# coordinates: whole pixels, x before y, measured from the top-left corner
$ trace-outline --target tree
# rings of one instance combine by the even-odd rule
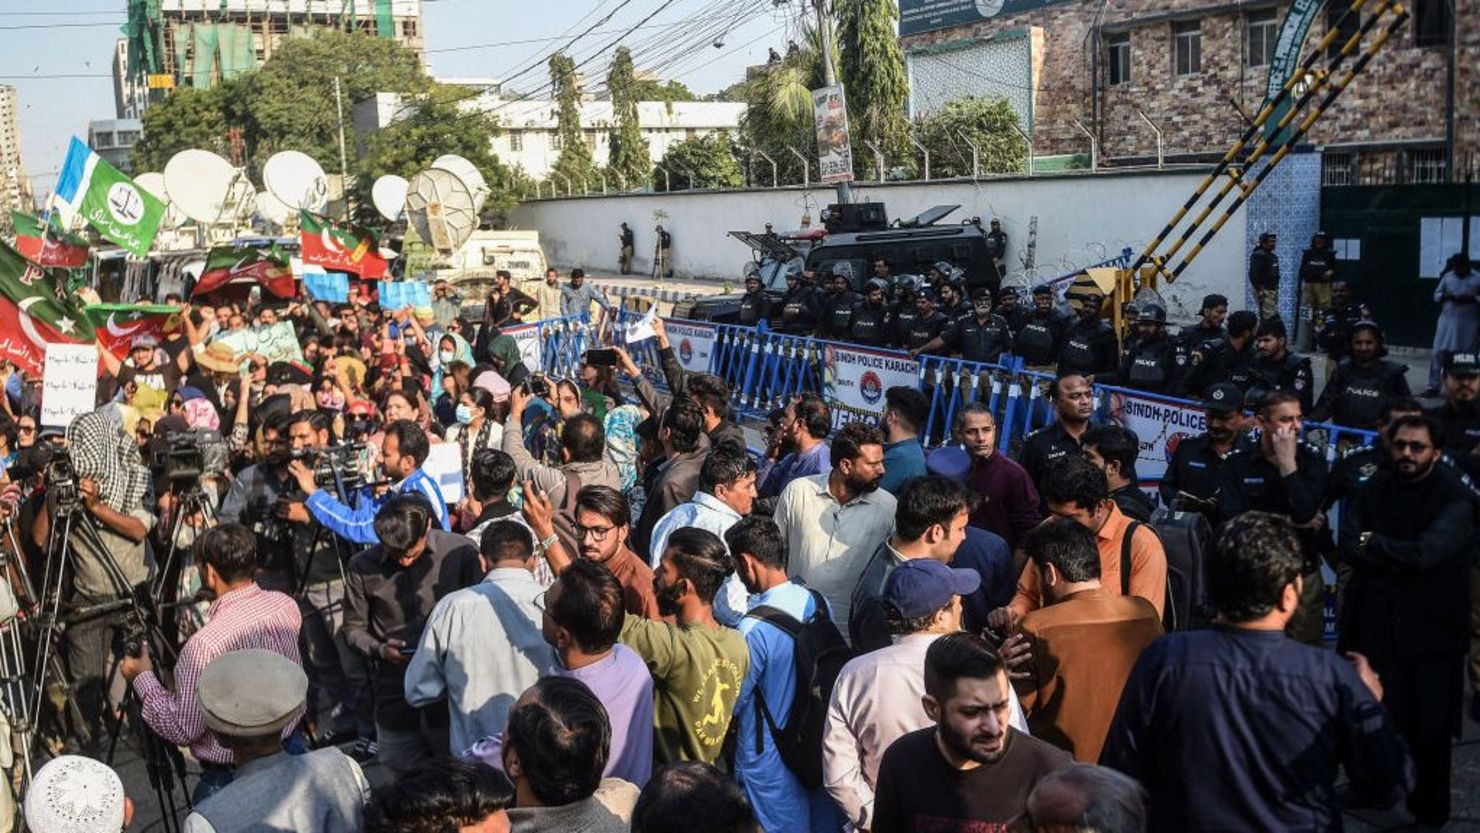
[[[845,87],[855,159],[860,172],[872,170],[873,155],[862,141],[870,140],[877,144],[891,162],[898,163],[911,159],[906,112],[909,93],[909,83],[903,56],[896,33],[898,8],[895,0],[838,0],[836,5],[840,48],[840,78]]]
[[[649,146],[640,129],[637,104],[639,86],[634,76],[634,69],[630,51],[624,46],[617,50],[608,75],[607,84],[611,94],[616,127],[610,132],[608,166],[614,179],[632,186],[647,179],[652,169]]]
[[[694,101],[699,98],[685,85],[681,82],[674,80],[663,82],[653,79],[635,80],[636,96],[635,101],[661,101],[670,103],[685,101]]]
[[[182,88],[165,100],[150,107],[143,116],[143,136],[132,152],[132,164],[137,171],[160,171],[173,155],[183,150],[194,148],[223,152],[227,150],[228,105],[234,95],[234,81],[206,90]]]
[[[361,219],[372,224],[381,222],[369,198],[374,181],[383,175],[394,174],[408,179],[444,154],[457,154],[469,160],[483,176],[491,191],[481,211],[483,221],[499,225],[517,203],[517,195],[527,184],[527,178],[503,164],[492,151],[489,139],[500,130],[495,115],[477,110],[465,112],[458,107],[467,94],[462,88],[438,84],[425,96],[403,106],[412,112],[368,137],[367,153],[359,163],[356,184]]]
[[[1020,119],[1005,98],[968,96],[950,101],[940,110],[919,122],[920,141],[930,150],[933,178],[972,176],[972,151],[962,135],[969,137],[978,147],[981,173],[1007,173],[1023,171],[1027,155],[1027,145],[1015,128]]]
[[[743,176],[729,135],[724,130],[683,140],[670,146],[660,165],[669,172],[666,181],[662,170],[655,170],[653,174],[654,190],[660,190],[671,183],[671,190],[731,188],[740,187],[743,183]]]
[[[777,163],[779,181],[785,183],[802,183],[804,176],[803,166],[787,148],[794,148],[810,159],[815,158],[815,130],[811,90],[822,86],[824,78],[820,54],[815,37],[808,38],[809,48],[792,48],[781,61],[771,64],[745,82],[744,97],[747,107],[741,121],[741,140],[747,157],[753,149],[769,155]],[[763,182],[769,182],[769,164],[758,157],[751,161],[754,178]],[[815,160],[808,163],[815,168]]]
[[[589,181],[593,170],[592,156],[581,127],[579,107],[580,90],[573,60],[564,54],[554,54],[548,62],[557,106],[557,133],[561,141],[560,153],[552,169],[569,180],[572,190]]]

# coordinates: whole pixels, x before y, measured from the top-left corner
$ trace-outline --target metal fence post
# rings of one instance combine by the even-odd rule
[[[1156,143],[1157,169],[1164,169],[1164,139],[1163,132],[1139,107],[1136,112],[1143,122],[1145,122],[1152,130],[1156,137]]]
[[[779,183],[778,170],[778,166],[774,159],[762,150],[756,148],[756,152],[770,164],[772,172],[772,188],[777,187]]]
[[[1098,163],[1098,141],[1094,134],[1085,126],[1081,120],[1075,118],[1074,123],[1077,128],[1089,138],[1091,145],[1091,171],[1096,172]]]
[[[1013,127],[1025,141],[1027,148],[1027,172],[1029,176],[1034,175],[1035,171],[1036,163],[1033,145],[1031,136],[1027,133],[1018,125],[1014,123]]]
[[[786,148],[804,164],[804,188],[810,188],[810,166],[808,158],[792,147]]]
[[[958,130],[957,132],[961,139],[967,143],[971,150],[972,158],[972,176],[974,179],[980,177],[979,166],[979,146],[962,130]]]
[[[930,165],[931,154],[927,147],[917,140],[913,134],[909,134],[909,141],[923,154],[923,181],[930,181],[931,178],[930,173],[931,170]]]
[[[877,173],[877,182],[883,183],[885,176],[884,172],[885,168],[885,156],[876,143],[870,140],[864,140],[865,144],[873,151],[875,158]]]

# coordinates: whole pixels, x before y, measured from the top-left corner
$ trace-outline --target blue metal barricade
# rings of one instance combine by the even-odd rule
[[[956,415],[966,404],[985,403],[1002,426],[1006,408],[1006,388],[1011,375],[1011,365],[970,362],[960,359],[922,354],[918,359],[920,363],[918,383],[930,400],[929,416],[923,434],[927,447],[950,443]]]

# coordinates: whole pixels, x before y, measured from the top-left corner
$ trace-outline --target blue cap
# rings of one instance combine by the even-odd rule
[[[981,579],[976,570],[953,568],[929,558],[921,558],[907,561],[892,571],[886,581],[883,601],[898,611],[903,619],[914,619],[929,615],[944,608],[953,596],[972,594],[980,588]]]
[[[929,453],[926,459],[926,468],[929,473],[946,477],[963,483],[971,471],[971,459],[968,453],[958,446],[942,446]]]

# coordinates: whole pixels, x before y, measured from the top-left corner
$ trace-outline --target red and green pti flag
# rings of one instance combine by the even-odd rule
[[[326,270],[354,273],[365,279],[376,279],[384,277],[388,268],[387,261],[380,255],[376,236],[371,231],[358,226],[340,224],[300,209],[300,231],[301,255],[304,263],[323,266]]]
[[[85,306],[82,311],[95,338],[107,351],[120,359],[127,358],[135,339],[141,336],[151,336],[158,342],[162,342],[166,336],[182,328],[181,309],[173,306],[141,304],[98,304]]]
[[[86,265],[89,256],[90,244],[84,237],[63,231],[53,215],[49,228],[40,218],[24,212],[12,211],[11,215],[16,237],[16,249],[25,257],[33,262],[45,267],[78,268]]]
[[[266,291],[279,298],[288,299],[294,296],[296,287],[289,260],[274,249],[224,246],[212,248],[208,254],[206,264],[191,293],[192,299],[240,282],[256,282]]]
[[[12,247],[0,241],[0,358],[31,374],[40,374],[43,370],[47,344],[52,343],[87,343],[93,340],[92,328],[86,317],[74,304],[59,297],[56,288],[64,284],[64,274],[44,268],[28,260]]]

